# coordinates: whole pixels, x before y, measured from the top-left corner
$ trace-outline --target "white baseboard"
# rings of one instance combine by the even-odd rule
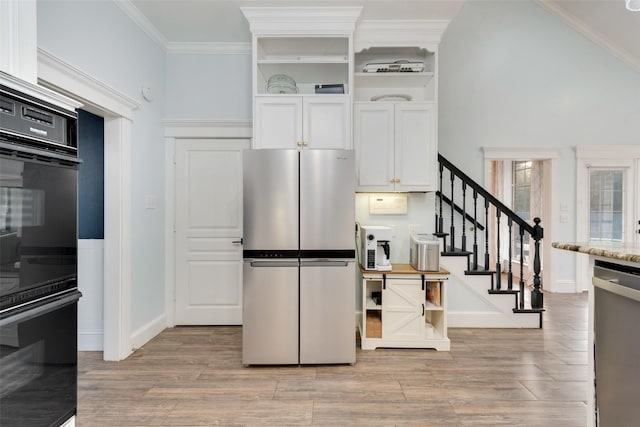
[[[167,317],[163,314],[132,333],[131,338],[131,343],[134,350],[140,348],[150,340],[161,332],[167,328]]]
[[[583,291],[581,290],[577,290],[577,285],[575,280],[556,280],[552,285],[549,290],[550,292],[559,293],[575,293]]]
[[[448,328],[539,328],[539,314],[527,314],[523,313],[508,315],[499,312],[483,311],[447,311],[447,322]]]
[[[103,351],[104,343],[104,334],[103,330],[97,330],[93,331],[89,330],[82,330],[78,332],[78,351]]]

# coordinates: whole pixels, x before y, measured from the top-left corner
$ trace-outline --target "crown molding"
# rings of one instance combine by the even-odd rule
[[[131,120],[133,115],[133,110],[140,108],[140,103],[134,99],[114,89],[83,71],[61,60],[52,54],[38,47],[38,75],[39,81],[54,87],[54,89],[81,99],[85,105],[100,105],[105,110],[111,111],[114,115],[124,117]]]
[[[640,72],[640,61],[627,51],[618,47],[603,35],[593,30],[581,20],[563,10],[551,1],[547,0],[536,0],[537,4],[561,18],[565,23],[588,38],[589,39],[603,48],[619,59],[626,63],[636,70]]]
[[[249,23],[251,32],[261,34],[281,34],[285,32],[289,34],[352,34],[363,7],[240,7],[242,12]]]
[[[448,26],[450,22],[449,20],[362,20],[358,25],[354,34],[354,50],[358,51],[375,46],[414,46],[431,50],[435,50],[440,42],[442,35]]]
[[[169,42],[167,45],[167,52],[174,54],[251,54],[251,43],[247,42]]]
[[[252,138],[252,120],[209,120],[187,119],[163,119],[164,133],[165,137],[174,138]]]
[[[145,33],[157,44],[164,49],[167,49],[168,41],[163,35],[130,0],[114,0],[115,5],[119,8]]]

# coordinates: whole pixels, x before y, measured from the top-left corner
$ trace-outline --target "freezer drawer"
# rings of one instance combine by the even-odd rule
[[[356,363],[355,297],[355,261],[327,261],[321,262],[301,261],[300,270],[300,364]]]
[[[243,308],[242,359],[244,365],[261,364],[298,364],[298,261],[257,261],[245,260],[243,268],[244,277],[243,298]]]

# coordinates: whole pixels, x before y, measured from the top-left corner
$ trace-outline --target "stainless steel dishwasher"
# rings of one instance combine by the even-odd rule
[[[594,300],[595,394],[596,425],[602,427],[614,427],[637,426],[640,419],[640,406],[638,402],[640,389],[640,268],[626,265],[596,260],[594,268]]]

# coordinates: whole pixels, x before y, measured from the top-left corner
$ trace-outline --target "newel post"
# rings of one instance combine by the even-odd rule
[[[541,219],[537,217],[533,219],[534,223],[532,238],[534,239],[535,250],[534,257],[534,275],[533,286],[534,288],[531,294],[531,307],[534,309],[543,309],[543,294],[541,290],[541,279],[540,274],[541,270],[540,251],[540,242],[543,237],[543,229],[540,225]]]

